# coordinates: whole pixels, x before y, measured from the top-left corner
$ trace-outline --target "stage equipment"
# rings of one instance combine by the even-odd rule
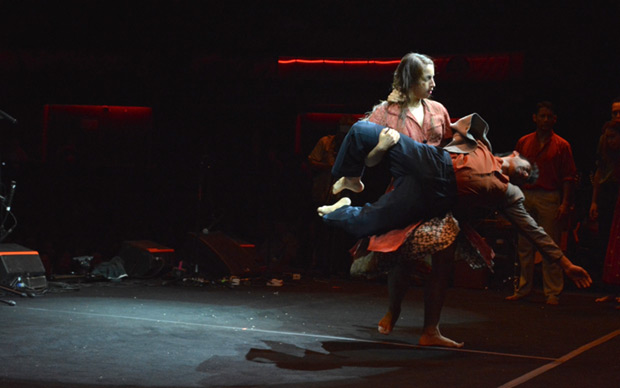
[[[218,278],[224,276],[237,276],[242,277],[255,276],[260,273],[259,258],[256,252],[254,245],[235,240],[221,232],[217,231],[206,234],[189,233],[189,238],[182,250],[180,257],[183,262],[183,266],[187,268],[187,272],[203,275],[209,278]]]
[[[0,172],[0,242],[2,242],[13,230],[16,226],[17,222],[15,217],[11,211],[11,206],[16,186],[16,182],[11,180],[8,193],[5,193],[5,187],[2,175]],[[15,125],[17,124],[17,119],[0,109],[0,120],[7,120],[10,124]],[[8,228],[5,226],[10,216],[12,219],[12,225]],[[4,167],[4,161],[0,155],[0,162]]]
[[[17,244],[0,244],[0,284],[17,290],[24,289],[31,289],[36,291],[46,289],[48,285],[45,275],[45,269],[37,252]]]
[[[4,241],[5,238],[12,232],[15,227],[17,223],[15,217],[11,211],[11,207],[16,187],[16,182],[11,180],[9,191],[6,197],[1,195],[0,196],[0,242]],[[9,218],[10,216],[13,221],[12,225],[7,229],[5,226]]]
[[[123,260],[125,270],[128,276],[139,278],[148,278],[158,276],[167,269],[171,269],[174,263],[175,255],[174,249],[146,240],[140,240],[136,241],[125,241],[122,245],[119,255]]]

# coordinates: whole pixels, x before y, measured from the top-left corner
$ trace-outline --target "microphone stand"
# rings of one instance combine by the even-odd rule
[[[2,178],[1,168],[4,163],[0,153],[0,198],[2,210],[4,214],[0,216],[1,219],[0,224],[0,243],[11,233],[14,227],[9,229],[8,232],[5,228],[5,224],[8,218],[11,213],[11,205],[16,186],[16,182],[11,180],[11,186],[7,196],[3,196],[1,191],[4,187],[3,183]],[[15,125],[17,124],[17,119],[16,119],[4,111],[0,109],[0,120],[7,120],[10,124]]]
[[[16,185],[15,181],[11,181],[11,187],[7,197],[0,195],[0,199],[2,203],[2,208],[4,212],[0,226],[0,243],[4,240],[13,229],[12,227],[8,232],[5,229],[4,225],[9,216],[13,197]],[[28,295],[27,294],[3,285],[0,285],[0,290],[24,297]],[[17,120],[2,110],[0,110],[0,120],[7,120],[13,125],[17,124]],[[12,306],[16,305],[15,301],[0,299],[0,302]],[[1,168],[3,163],[0,153],[0,191],[3,185],[2,180]]]

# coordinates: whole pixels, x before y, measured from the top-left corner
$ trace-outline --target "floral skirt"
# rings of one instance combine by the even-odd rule
[[[367,251],[363,248],[357,247],[350,273],[356,277],[373,277],[380,273],[387,271],[397,261],[403,261],[413,262],[415,271],[425,273],[431,272],[431,255],[447,248],[457,241],[455,259],[465,260],[473,270],[486,267],[491,269],[493,253],[480,236],[470,227],[465,225],[461,228],[458,222],[450,212],[444,218],[437,217],[421,224],[408,235],[404,242],[396,251],[387,253]]]

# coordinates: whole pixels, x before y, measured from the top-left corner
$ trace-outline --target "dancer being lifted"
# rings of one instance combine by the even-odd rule
[[[342,228],[356,237],[363,237],[382,233],[408,225],[413,222],[443,216],[449,211],[454,212],[458,219],[465,219],[472,209],[481,207],[501,211],[520,232],[533,242],[542,253],[557,261],[569,277],[580,287],[588,287],[591,283],[590,276],[583,268],[573,265],[554,242],[523,208],[523,193],[516,185],[535,178],[535,168],[516,152],[499,158],[492,154],[490,145],[486,138],[488,127],[478,114],[471,114],[451,126],[454,132],[453,141],[442,149],[415,142],[393,130],[365,121],[354,124],[343,143],[332,172],[339,179],[333,186],[334,193],[347,189],[358,192],[365,188],[361,180],[365,160],[374,153],[385,154],[389,161],[390,171],[394,178],[394,189],[380,197],[376,202],[362,207],[352,206],[348,198],[343,198],[335,204],[319,207],[317,211],[326,223]],[[453,344],[438,344],[444,346],[455,346],[462,345],[450,340]],[[434,309],[441,311],[441,305]],[[443,277],[450,275],[444,271]]]

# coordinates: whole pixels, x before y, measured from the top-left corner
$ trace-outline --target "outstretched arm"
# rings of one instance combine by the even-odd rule
[[[509,184],[509,188],[507,192],[507,206],[501,210],[511,223],[544,255],[550,259],[557,262],[562,268],[568,277],[580,288],[584,288],[589,287],[592,283],[592,279],[586,270],[581,267],[575,265],[568,259],[557,245],[529,214],[525,209],[523,205],[523,194],[516,186]]]
[[[369,167],[373,167],[380,163],[383,157],[390,147],[394,145],[398,142],[400,138],[400,134],[396,130],[389,128],[384,128],[380,133],[377,145],[369,152],[365,159],[365,165]]]

